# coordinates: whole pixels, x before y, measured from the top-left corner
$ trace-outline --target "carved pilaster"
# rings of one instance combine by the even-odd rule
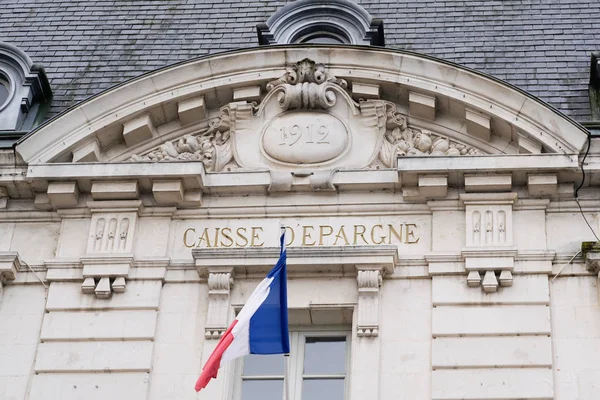
[[[465,203],[466,233],[466,247],[462,252],[465,262],[465,267],[468,273],[467,281],[468,287],[477,287],[481,286],[484,292],[489,293],[496,292],[499,287],[512,286],[513,278],[512,274],[514,267],[514,258],[517,252],[513,245],[513,204],[517,197],[516,193],[479,193],[475,194],[461,194],[461,200]]]
[[[205,339],[219,339],[227,329],[229,321],[230,299],[230,290],[233,284],[233,268],[228,269],[210,270],[208,276],[209,301],[208,310],[205,328]]]
[[[382,272],[380,268],[373,268],[371,269],[359,269],[357,273],[358,293],[357,328],[357,336],[362,337],[376,337],[379,333],[379,327],[380,307],[379,303],[380,297],[380,289],[382,282]]]

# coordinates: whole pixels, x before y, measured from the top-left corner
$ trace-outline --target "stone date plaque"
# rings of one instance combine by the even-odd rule
[[[329,162],[341,156],[348,150],[349,144],[348,129],[342,121],[333,115],[319,112],[292,112],[279,115],[274,118],[266,125],[262,135],[262,145],[265,156],[274,161],[289,164],[317,164]]]

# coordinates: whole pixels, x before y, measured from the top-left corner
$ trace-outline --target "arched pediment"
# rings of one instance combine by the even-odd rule
[[[89,99],[43,125],[18,143],[17,150],[29,165],[63,162],[104,162],[203,161],[207,171],[221,172],[236,169],[293,172],[310,174],[342,169],[394,168],[397,156],[457,156],[536,153],[578,154],[587,139],[585,129],[543,102],[503,82],[457,65],[410,53],[383,49],[343,46],[291,46],[252,49],[211,56],[171,66],[134,79]]]

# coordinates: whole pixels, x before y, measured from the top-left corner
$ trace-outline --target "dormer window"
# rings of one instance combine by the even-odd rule
[[[375,19],[363,8],[350,0],[330,0],[316,2],[312,0],[298,0],[287,5],[280,9],[268,19],[266,23],[258,26],[259,45],[304,43],[323,44],[351,44],[384,46],[383,22]]]
[[[23,132],[31,130],[42,118],[40,114],[44,112],[52,94],[48,80],[42,67],[33,64],[31,60],[23,51],[8,43],[0,42],[0,141],[6,139],[6,134],[13,138],[17,132],[20,136]]]

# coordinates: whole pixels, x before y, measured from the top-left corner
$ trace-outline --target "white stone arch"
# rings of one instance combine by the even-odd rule
[[[128,160],[131,155],[146,151],[163,143],[204,128],[217,117],[221,107],[244,100],[248,105],[265,97],[267,83],[279,79],[289,66],[307,58],[323,64],[331,76],[348,82],[348,98],[379,98],[395,104],[398,112],[405,115],[410,126],[431,131],[478,149],[485,154],[547,153],[577,155],[587,139],[587,131],[573,120],[536,98],[504,82],[455,64],[408,52],[376,48],[364,48],[348,46],[278,46],[243,50],[204,57],[161,69],[126,82],[86,100],[34,130],[17,144],[16,149],[29,165],[61,162],[86,161],[111,162]],[[144,127],[148,136],[130,145],[123,140],[124,125],[136,130],[136,123]],[[189,122],[185,108],[199,111]]]

